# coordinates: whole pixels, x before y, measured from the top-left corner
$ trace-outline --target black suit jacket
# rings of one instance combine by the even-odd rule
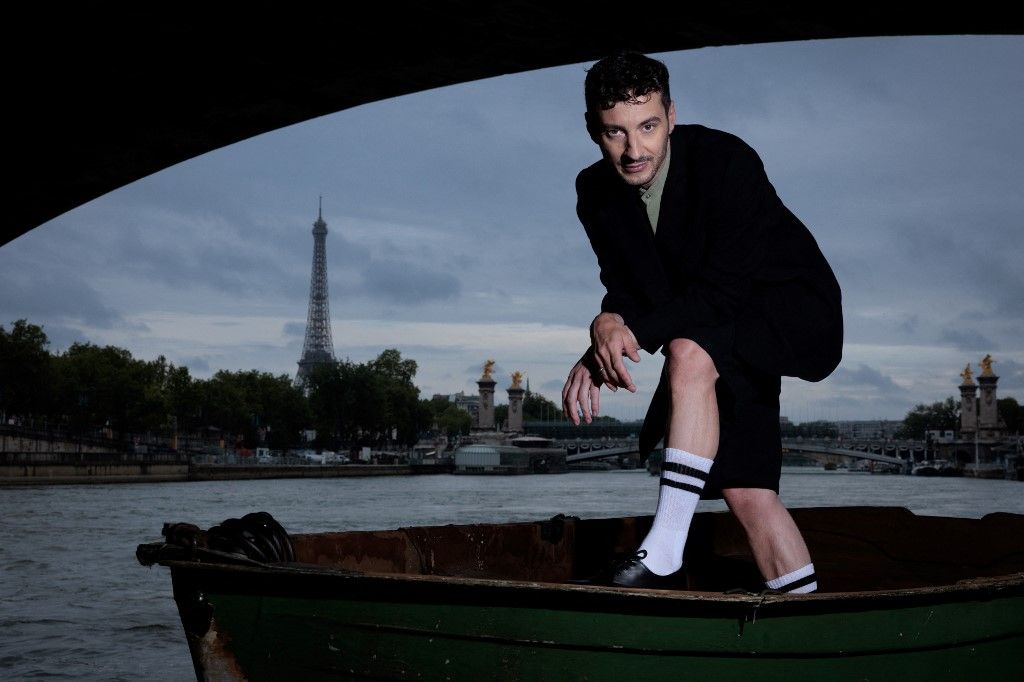
[[[715,337],[727,339],[736,358],[765,373],[818,381],[829,375],[841,360],[842,340],[841,294],[837,280],[809,230],[782,203],[768,179],[758,154],[737,136],[698,125],[677,125],[671,136],[672,152],[655,235],[636,187],[627,186],[604,159],[583,170],[577,178],[577,212],[597,256],[606,293],[601,308],[621,315],[644,349],[652,353],[674,338],[686,338],[710,327],[722,331]]]

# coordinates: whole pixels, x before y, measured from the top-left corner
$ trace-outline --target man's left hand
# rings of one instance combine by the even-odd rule
[[[597,375],[597,371],[593,360],[592,349],[588,349],[584,356],[574,365],[562,390],[563,409],[565,416],[578,426],[580,422],[581,414],[584,421],[589,424],[599,412],[600,402],[600,387],[603,382]]]

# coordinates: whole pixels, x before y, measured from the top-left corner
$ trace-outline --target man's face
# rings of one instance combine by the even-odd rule
[[[593,131],[604,156],[626,183],[633,186],[646,186],[651,183],[664,162],[667,155],[670,134],[675,124],[675,111],[673,102],[665,111],[659,91],[638,98],[635,103],[619,102],[612,108],[598,111],[592,123]]]

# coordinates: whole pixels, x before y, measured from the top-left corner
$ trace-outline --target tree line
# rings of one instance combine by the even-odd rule
[[[192,377],[187,367],[168,362],[164,355],[149,361],[134,358],[126,349],[76,342],[62,353],[51,353],[49,340],[41,327],[21,319],[6,329],[0,324],[0,416],[3,422],[34,428],[125,439],[140,434],[229,439],[231,443],[251,448],[262,445],[278,450],[306,445],[303,432],[316,431],[315,447],[327,449],[410,446],[423,437],[469,434],[472,418],[445,398],[421,399],[415,383],[417,361],[402,357],[397,349],[386,349],[370,362],[337,361],[315,367],[305,387],[296,386],[290,376],[258,371],[218,371],[208,379]],[[543,405],[534,397],[530,406],[550,410],[554,404]]]
[[[128,349],[77,342],[61,353],[50,353],[48,339],[42,328],[23,319],[14,322],[8,330],[0,324],[0,414],[5,424],[10,421],[39,428],[57,428],[78,434],[189,434],[199,439],[217,432],[249,447],[264,445],[278,450],[303,445],[303,431],[316,430],[316,448],[410,446],[425,436],[469,434],[473,418],[444,397],[421,399],[415,383],[417,361],[401,357],[399,350],[387,349],[367,363],[340,361],[319,366],[311,373],[306,390],[295,386],[290,376],[257,371],[218,371],[208,379],[192,377],[187,367],[173,365],[162,356],[150,361],[133,358]],[[940,402],[916,405],[905,417],[897,438],[923,439],[927,430],[960,430],[960,402],[951,396]],[[562,420],[561,408],[539,394],[527,392],[523,403],[524,420]],[[1024,407],[1013,397],[998,399],[998,412],[1009,433],[1024,433]],[[823,421],[786,426],[784,436],[835,437],[835,424]],[[496,420],[500,423],[507,419],[507,405],[497,405]]]

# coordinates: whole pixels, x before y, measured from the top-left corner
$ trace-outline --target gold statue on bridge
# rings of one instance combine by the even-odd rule
[[[973,373],[971,369],[970,363],[968,363],[963,371],[960,375],[963,380],[963,385],[965,386],[974,385],[973,377]]]
[[[992,365],[994,361],[989,353],[979,362],[982,368],[982,372],[980,376],[988,377],[990,376],[994,376]]]
[[[483,368],[483,374],[480,380],[488,380],[492,378],[492,373],[494,368],[495,362],[492,358],[485,361]]]
[[[511,388],[521,388],[521,384],[523,376],[522,372],[517,370],[511,374],[512,384]]]

